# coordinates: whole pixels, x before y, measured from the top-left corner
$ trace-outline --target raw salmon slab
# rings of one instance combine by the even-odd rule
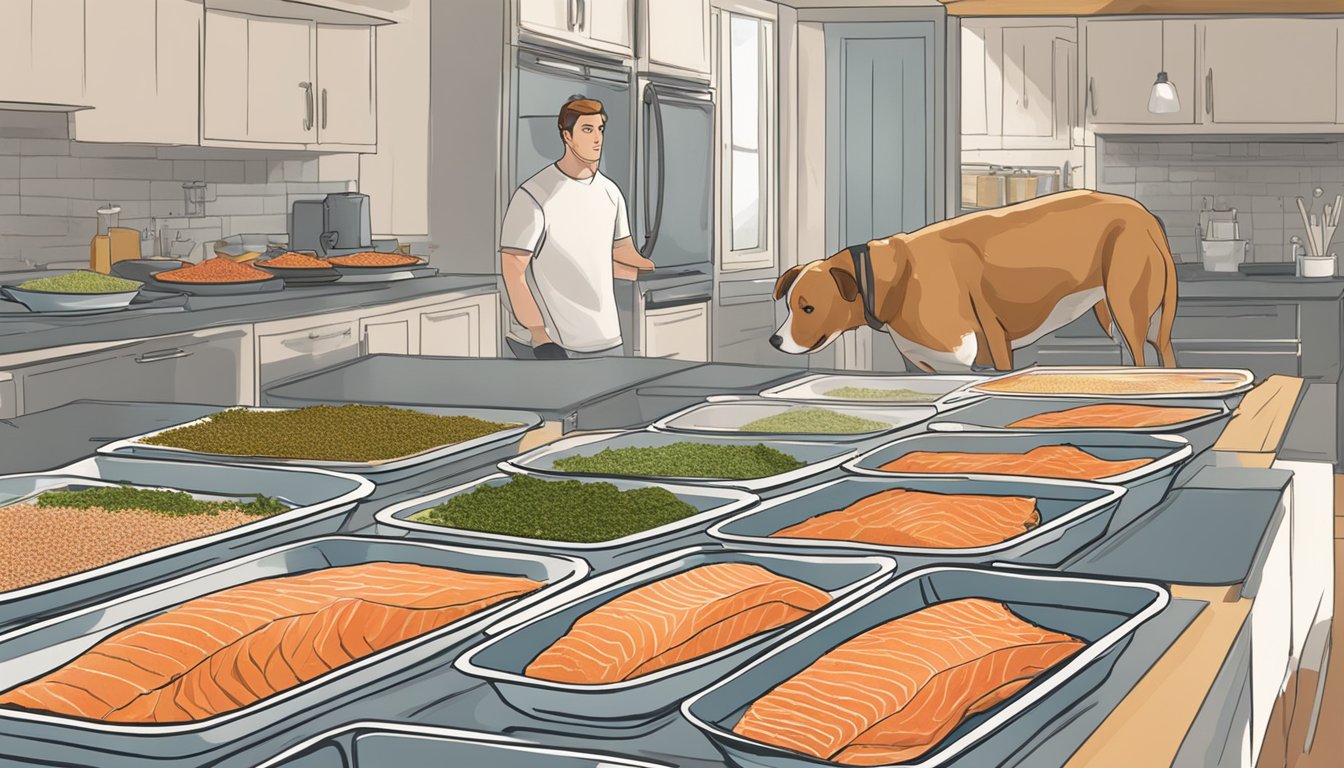
[[[752,636],[798,620],[827,604],[831,598],[826,592],[799,581],[782,577],[760,566],[743,563],[724,563],[700,566],[634,589],[586,613],[561,637],[527,666],[526,676],[573,684],[600,684],[628,680],[717,651]]]
[[[1071,428],[1129,429],[1170,426],[1199,419],[1219,412],[1217,410],[1204,408],[1118,404],[1096,404],[1030,416],[1008,424],[1010,428],[1052,429]]]
[[[997,544],[1026,532],[1041,524],[1035,499],[1023,497],[933,493],[900,489],[892,489],[865,497],[842,509],[823,514],[776,532],[771,536],[780,537],[863,542],[891,546],[930,548],[967,548]]]
[[[1116,476],[1151,463],[1154,459],[1146,458],[1112,461],[1099,458],[1073,446],[1061,445],[1037,447],[1025,453],[961,452],[951,451],[943,452],[915,451],[882,465],[881,470],[892,472],[946,474],[981,473],[1066,479],[1093,480]]]
[[[196,721],[240,709],[355,660],[449,624],[492,605],[539,589],[543,583],[524,578],[483,574],[410,564],[380,562],[324,569],[293,576],[254,581],[198,598],[109,636],[61,668],[0,695],[0,705],[103,721],[126,723],[176,723]]]

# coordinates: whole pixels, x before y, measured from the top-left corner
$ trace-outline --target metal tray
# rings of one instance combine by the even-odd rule
[[[340,667],[324,675],[239,710],[191,723],[152,725],[115,724],[11,709],[0,709],[0,755],[16,755],[63,765],[140,766],[145,764],[195,766],[208,763],[214,755],[288,733],[307,721],[339,708],[354,720],[373,716],[383,694],[403,682],[434,672],[460,643],[500,618],[525,612],[555,591],[587,575],[587,565],[578,559],[455,547],[439,544],[341,536],[305,540],[238,559],[0,636],[0,690],[5,690],[66,664],[106,637],[181,603],[247,582],[325,568],[380,561],[412,563],[544,580],[550,584],[527,596],[487,608],[461,620]]]
[[[357,462],[241,456],[203,453],[178,448],[143,444],[143,439],[177,428],[209,420],[208,416],[204,418],[105,444],[96,450],[101,454],[171,460],[188,460],[213,463],[231,463],[240,462],[299,467],[315,467],[359,474],[378,475],[381,482],[426,470],[430,464],[439,468],[506,446],[515,450],[525,433],[541,425],[541,419],[537,414],[519,410],[508,410],[403,406],[410,409],[436,415],[453,416],[469,416],[489,421],[520,424],[467,441],[437,447],[412,455],[389,460],[370,462]],[[247,407],[249,411],[270,412],[293,409]]]
[[[428,266],[427,260],[422,257],[415,257],[416,261],[397,265],[375,266],[363,266],[342,264],[331,262],[331,267],[344,275],[361,275],[384,274],[413,271]],[[341,254],[345,256],[354,254]]]
[[[1120,529],[1153,508],[1166,496],[1176,475],[1195,453],[1189,442],[1180,436],[1108,432],[1084,431],[1065,435],[1038,432],[937,434],[931,433],[901,438],[864,454],[845,464],[845,469],[857,474],[886,478],[975,477],[975,473],[942,474],[886,472],[877,468],[913,451],[1003,452],[1022,453],[1041,446],[1071,445],[1107,461],[1147,457],[1155,460],[1134,470],[1106,478],[1097,478],[1093,482],[1124,486],[1126,490],[1115,513],[1110,527],[1112,531]],[[983,477],[1010,477],[1006,475],[982,474]]]
[[[493,474],[449,489],[407,500],[384,508],[375,515],[378,534],[389,533],[388,528],[403,533],[409,531],[422,538],[446,540],[512,550],[560,552],[582,556],[591,561],[597,557],[639,556],[652,547],[678,540],[682,535],[700,533],[707,524],[750,507],[760,500],[755,495],[737,489],[655,483],[626,479],[572,478],[584,482],[605,482],[624,490],[654,487],[662,487],[698,509],[700,513],[675,522],[604,542],[586,543],[525,538],[442,526],[410,519],[417,513],[443,503],[449,498],[471,492],[481,485],[504,485],[512,476],[505,474]]]
[[[127,308],[139,293],[139,289],[108,293],[96,293],[88,294],[25,290],[14,286],[2,286],[0,290],[0,294],[13,301],[22,304],[35,313],[60,312],[97,312]]]
[[[1189,392],[1136,394],[1088,393],[1051,393],[1045,396],[1057,399],[1104,399],[1110,401],[1165,399],[1215,399],[1227,397],[1247,391],[1254,386],[1254,375],[1249,370],[1240,369],[1178,368],[1179,369],[1123,366],[1065,367],[1043,366],[1017,371],[990,379],[971,383],[948,395],[946,402],[950,405],[985,396],[1006,397],[1041,398],[1043,393],[1019,393],[989,390],[981,388],[980,384],[1027,376],[1130,374],[1205,374],[1227,379],[1226,390],[1210,393],[1193,393]]]
[[[698,404],[654,422],[650,428],[654,431],[688,434],[712,434],[788,441],[859,442],[883,436],[902,429],[912,427],[933,417],[938,412],[928,405],[859,407],[755,398],[729,399],[712,398],[710,402]],[[861,432],[832,434],[828,433],[788,433],[748,431],[740,428],[755,420],[784,413],[795,408],[819,408],[854,417],[885,423],[887,427]]]
[[[838,444],[789,442],[785,441],[735,438],[700,435],[683,435],[644,431],[591,433],[559,440],[500,463],[499,467],[506,472],[572,477],[610,477],[593,473],[567,473],[554,467],[555,460],[571,456],[594,454],[605,448],[644,447],[660,446],[680,442],[695,442],[721,445],[764,444],[793,456],[806,465],[795,470],[767,477],[741,480],[675,477],[632,478],[698,485],[733,487],[753,491],[765,490],[789,484],[835,468],[856,455],[856,449]]]
[[[257,768],[406,768],[425,766],[450,766],[504,768],[669,768],[665,764],[637,761],[622,757],[541,746],[498,735],[439,727],[375,721],[366,721],[351,724],[311,739],[261,764]]]
[[[270,292],[282,290],[285,286],[284,280],[279,277],[238,282],[210,283],[195,283],[161,280],[156,273],[149,276],[149,283],[159,290],[173,290],[193,295],[206,296],[219,296]]]
[[[409,268],[394,268],[390,271],[372,272],[342,272],[339,280],[340,284],[390,282],[417,278],[430,277],[438,274],[438,268],[421,266]]]
[[[767,501],[759,507],[738,514],[711,526],[708,535],[735,545],[769,549],[880,552],[896,556],[903,570],[934,563],[965,564],[998,561],[1053,566],[1104,536],[1125,492],[1124,487],[1086,482],[1050,479],[1018,479],[985,475],[975,478],[954,478],[898,479],[866,477],[842,478]],[[896,488],[929,493],[1035,497],[1041,521],[1037,527],[997,544],[967,548],[937,548],[889,546],[855,541],[773,537],[776,532],[826,512],[842,509],[868,496]]]
[[[889,578],[897,564],[889,557],[836,557],[740,552],[694,547],[601,575],[548,601],[546,614],[511,627],[459,657],[454,665],[465,673],[488,680],[499,695],[514,708],[540,719],[590,725],[626,726],[651,721],[674,709],[679,701],[731,671],[781,634],[795,632],[848,604],[848,599]],[[711,654],[628,681],[604,684],[570,684],[532,678],[523,673],[529,663],[568,631],[574,622],[594,609],[637,588],[699,566],[718,563],[750,563],[829,592],[834,601],[817,612],[788,626],[753,636]]]
[[[990,377],[974,375],[871,375],[816,374],[760,392],[763,398],[868,406],[929,405],[942,410],[945,397],[967,386],[987,380]],[[889,401],[839,398],[828,396],[824,392],[841,387],[850,387],[907,389],[928,394],[928,400],[895,400]]]
[[[929,421],[928,430],[934,432],[979,432],[992,431],[1016,433],[1025,432],[1064,434],[1098,431],[1143,434],[1177,434],[1188,440],[1198,453],[1209,448],[1216,442],[1232,412],[1223,399],[1177,400],[1162,400],[1161,406],[1201,408],[1216,411],[1206,416],[1169,426],[1130,428],[1015,428],[1006,425],[1031,416],[1093,405],[1113,405],[1118,403],[1104,399],[1079,399],[1057,400],[1046,398],[1010,398],[990,397],[962,406],[954,411],[941,414]]]
[[[363,478],[316,469],[289,470],[262,466],[201,464],[95,456],[53,471],[0,476],[0,508],[43,491],[73,485],[131,485],[150,488],[169,488],[199,495],[222,497],[259,493],[285,500],[293,509],[222,532],[156,549],[65,577],[0,593],[0,627],[69,609],[90,600],[104,598],[234,557],[242,548],[257,548],[296,537],[335,533],[358,502],[372,493],[375,485]]]
[[[1145,583],[1096,580],[999,569],[933,567],[916,571],[862,597],[859,601],[798,633],[737,672],[682,704],[682,713],[723,751],[732,765],[756,768],[801,768],[805,766],[838,765],[740,737],[731,730],[751,703],[847,640],[873,628],[937,602],[963,598],[987,598],[1005,603],[1018,615],[1041,626],[1085,639],[1089,645],[1059,668],[1039,678],[1004,703],[968,719],[916,762],[900,762],[900,766],[927,768],[946,765],[966,749],[1049,697],[1054,701],[1074,701],[1103,682],[1137,627],[1161,612],[1171,599],[1164,587]]]

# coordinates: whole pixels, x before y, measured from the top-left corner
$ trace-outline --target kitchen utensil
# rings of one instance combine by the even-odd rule
[[[1209,223],[1209,239],[1214,240],[1233,240],[1237,238],[1238,229],[1236,221],[1211,221]]]
[[[1205,270],[1212,272],[1235,272],[1240,264],[1245,261],[1246,256],[1247,240],[1220,240],[1202,240],[1201,247],[1201,259]]]
[[[1307,256],[1303,258],[1301,276],[1305,278],[1332,278],[1335,274],[1336,258],[1334,253],[1322,256]]]
[[[120,206],[108,203],[97,209],[98,235],[108,235],[111,228],[119,226],[119,217],[121,210]]]
[[[1308,213],[1302,196],[1296,197],[1296,203],[1302,218],[1303,223],[1307,235],[1306,240],[1308,255],[1318,255],[1320,250],[1315,240],[1315,236],[1313,231],[1312,218]]]

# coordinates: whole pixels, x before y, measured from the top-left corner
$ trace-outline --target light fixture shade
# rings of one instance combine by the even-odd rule
[[[1168,79],[1167,72],[1163,71],[1158,73],[1157,77],[1152,89],[1148,105],[1148,112],[1158,114],[1165,114],[1178,112],[1180,108],[1179,100],[1175,86]]]

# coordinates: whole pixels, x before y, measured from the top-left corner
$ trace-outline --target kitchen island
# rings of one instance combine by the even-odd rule
[[[1160,508],[1056,566],[1068,573],[1158,581],[1170,585],[1173,601],[1163,613],[1140,628],[1105,682],[1069,706],[1051,707],[1049,699],[963,755],[955,765],[1079,766],[1248,764],[1267,745],[1282,743],[1281,724],[1309,722],[1331,617],[1333,569],[1328,546],[1333,510],[1332,478],[1327,464],[1282,461],[1277,454],[1300,409],[1298,381],[1278,376],[1247,395],[1215,448],[1199,455],[1182,472]],[[688,766],[723,766],[722,758],[702,734],[675,713],[643,728],[597,735],[530,719],[504,704],[490,686],[446,666],[431,675],[401,683],[393,697],[380,696],[379,718],[488,730],[538,742],[642,756]],[[81,402],[0,422],[0,444],[33,446],[33,450],[0,455],[0,473],[53,468],[88,454],[99,444],[192,419],[216,409],[206,406]],[[409,478],[381,488],[348,517],[343,533],[390,535],[371,524],[374,509],[494,472],[488,463],[448,478]],[[229,758],[252,765],[293,739],[253,745]],[[329,712],[296,729],[310,735],[349,718]],[[657,375],[632,388],[659,382]]]

